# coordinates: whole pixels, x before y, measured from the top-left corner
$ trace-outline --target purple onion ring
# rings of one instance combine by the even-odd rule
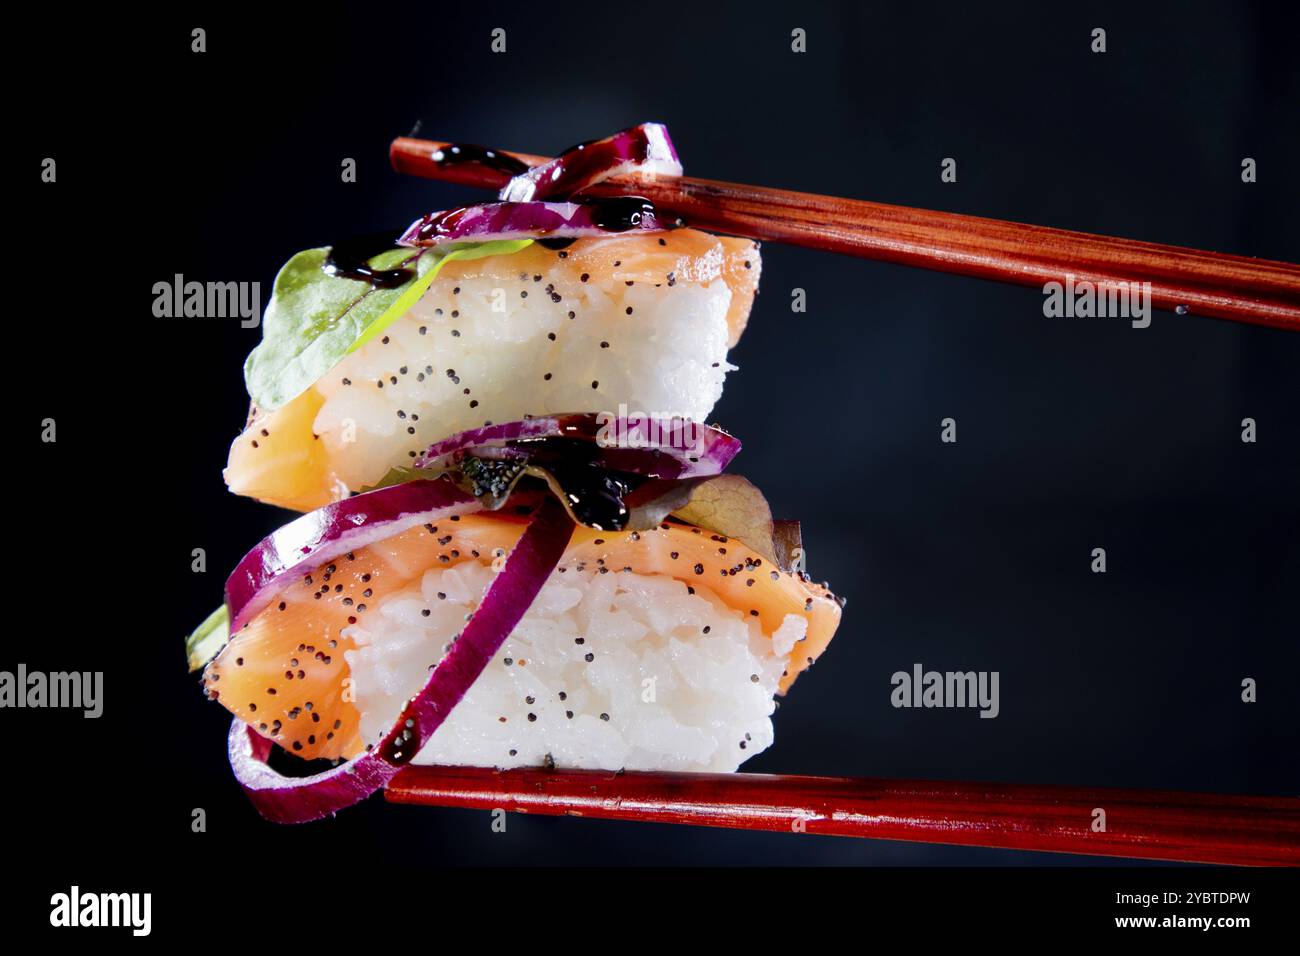
[[[590,463],[614,470],[654,478],[677,479],[713,476],[722,473],[741,448],[739,440],[722,430],[679,418],[657,419],[652,416],[575,413],[496,424],[466,431],[431,445],[415,463],[418,468],[452,467],[459,456],[468,455],[489,458],[529,458],[531,444],[542,450],[542,440],[553,438],[572,439],[592,443]]]
[[[401,245],[419,247],[455,242],[529,239],[598,237],[627,231],[658,232],[671,227],[658,219],[652,205],[642,197],[622,196],[585,202],[499,202],[478,204],[429,214],[414,222],[397,241]]]
[[[683,168],[665,125],[645,122],[603,139],[574,146],[552,160],[513,177],[500,192],[499,199],[509,202],[526,202],[571,195],[613,176],[633,174],[650,179],[660,175],[682,176]]]

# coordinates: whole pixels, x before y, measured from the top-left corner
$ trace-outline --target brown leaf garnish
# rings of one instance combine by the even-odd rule
[[[778,566],[784,570],[791,573],[803,570],[804,556],[801,535],[801,524],[796,520],[774,520],[773,544]]]
[[[793,572],[799,565],[802,553],[799,523],[792,521],[774,521],[768,503],[758,488],[741,476],[726,474],[712,477],[674,481],[647,482],[626,498],[625,502],[630,512],[629,530],[650,530],[670,516],[723,536],[738,540],[785,572]]]

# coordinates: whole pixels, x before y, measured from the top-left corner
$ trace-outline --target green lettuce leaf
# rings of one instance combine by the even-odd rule
[[[365,282],[328,275],[322,269],[330,248],[314,248],[298,253],[278,272],[263,320],[263,338],[245,362],[245,379],[250,396],[259,409],[268,411],[282,406],[315,383],[349,353],[376,337],[414,305],[434,280],[443,264],[453,259],[467,260],[514,253],[528,246],[532,240],[501,240],[417,249],[393,248],[369,259],[371,266],[383,270],[403,266],[414,269],[414,277],[403,285],[391,289],[375,288]]]
[[[186,641],[186,653],[190,671],[195,671],[202,668],[221,651],[229,636],[229,616],[225,603],[211,613],[189,636]]]

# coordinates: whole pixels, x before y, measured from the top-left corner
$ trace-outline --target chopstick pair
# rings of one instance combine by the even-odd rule
[[[388,786],[385,798],[396,803],[887,839],[1188,862],[1255,865],[1300,864],[1300,798],[1243,796],[1071,787],[739,774],[618,772],[569,770],[406,767]],[[1162,309],[1300,331],[1300,266],[1284,263],[976,217],[686,177],[660,177],[653,181],[614,178],[586,190],[596,196],[635,194],[703,229],[1030,286],[1069,281],[1108,285],[1151,282],[1151,304]],[[506,172],[476,163],[440,164],[432,156],[450,144],[404,137],[393,141],[389,157],[398,172],[497,190],[510,178]],[[531,167],[548,161],[548,157],[508,153]]]

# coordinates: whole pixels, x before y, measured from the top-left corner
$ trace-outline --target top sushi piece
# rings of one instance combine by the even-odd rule
[[[514,253],[447,261],[418,301],[380,334],[345,356],[311,386],[270,412],[253,405],[247,427],[232,445],[224,478],[233,492],[299,511],[311,510],[381,482],[394,469],[410,467],[433,442],[486,423],[568,412],[648,415],[705,421],[722,392],[728,353],[744,329],[758,284],[762,262],[755,242],[678,229],[578,239],[559,250],[537,241]]]

